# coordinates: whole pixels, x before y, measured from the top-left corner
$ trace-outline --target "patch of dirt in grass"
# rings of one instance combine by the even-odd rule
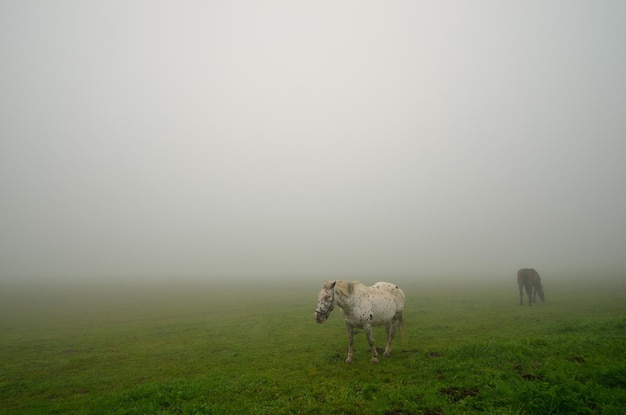
[[[538,381],[543,379],[539,376],[532,373],[526,372],[521,364],[515,364],[513,367],[519,374],[523,379],[530,381]]]
[[[468,397],[474,397],[479,395],[479,389],[470,389],[455,387],[449,387],[447,388],[441,388],[440,392],[449,396],[456,402],[458,402]]]
[[[523,379],[530,381],[536,381],[541,380],[541,377],[537,375],[530,373],[524,373],[520,375]]]
[[[418,414],[413,412],[409,412],[399,409],[393,409],[395,410],[391,410],[384,412],[384,415],[416,415]],[[436,414],[439,415],[439,413]]]
[[[434,358],[438,357],[442,357],[443,355],[442,353],[434,351],[430,351],[432,352],[428,352],[424,355],[426,355],[426,357],[434,357]]]

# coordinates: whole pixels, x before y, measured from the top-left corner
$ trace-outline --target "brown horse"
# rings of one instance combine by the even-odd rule
[[[538,293],[540,298],[544,303],[544,294],[540,276],[536,270],[531,268],[526,268],[518,270],[517,279],[519,287],[520,297],[520,305],[523,305],[523,289],[525,289],[528,297],[529,306],[536,302],[536,296]]]

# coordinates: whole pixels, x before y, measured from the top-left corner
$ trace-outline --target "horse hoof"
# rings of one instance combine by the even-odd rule
[[[352,363],[352,359],[351,358],[347,358],[345,361],[346,364],[350,364]]]
[[[390,353],[385,353],[384,352],[383,357],[388,358],[390,357],[391,353],[389,352]]]
[[[371,363],[375,364],[379,363],[378,359],[375,357],[374,357],[371,359]]]

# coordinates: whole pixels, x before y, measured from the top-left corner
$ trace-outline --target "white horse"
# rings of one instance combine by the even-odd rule
[[[372,363],[378,363],[377,353],[373,337],[372,326],[385,325],[387,336],[387,342],[383,357],[389,357],[391,352],[391,342],[397,329],[404,330],[403,311],[405,300],[405,296],[403,292],[397,285],[385,282],[378,282],[370,287],[356,281],[325,281],[318,295],[319,300],[314,316],[317,323],[324,323],[336,304],[341,308],[348,337],[348,354],[345,363],[351,363],[353,358],[353,336],[355,328],[362,328],[366,334],[371,349]]]

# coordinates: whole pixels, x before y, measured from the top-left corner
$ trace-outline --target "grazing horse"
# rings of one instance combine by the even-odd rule
[[[318,295],[318,304],[314,314],[315,321],[320,324],[327,320],[330,313],[337,304],[341,309],[348,337],[348,354],[345,363],[351,363],[353,358],[353,336],[356,328],[364,329],[371,351],[371,363],[378,363],[378,354],[375,347],[372,329],[373,326],[384,325],[387,333],[387,342],[383,357],[389,357],[391,352],[391,343],[397,328],[404,330],[403,311],[405,300],[405,296],[402,290],[394,284],[383,282],[378,282],[370,287],[356,281],[339,281],[325,281]]]
[[[531,268],[519,269],[517,276],[520,296],[520,305],[523,305],[523,289],[525,289],[528,297],[529,306],[536,302],[536,297],[537,293],[544,303],[544,294],[540,276],[537,271]]]

